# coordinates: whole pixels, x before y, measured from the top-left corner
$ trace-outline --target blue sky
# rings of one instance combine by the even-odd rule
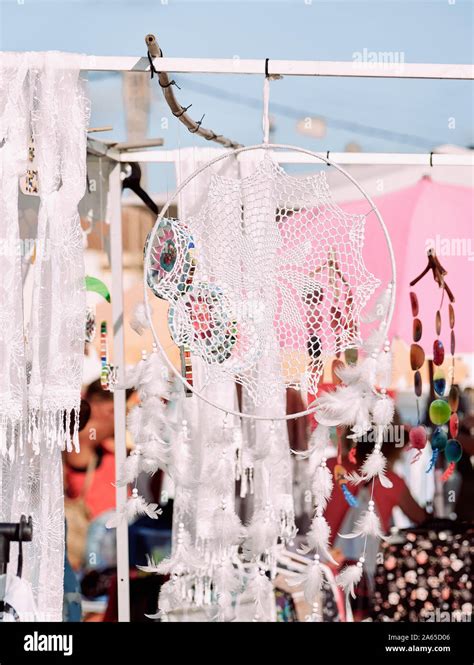
[[[403,54],[405,62],[472,63],[473,3],[469,0],[350,0],[267,0],[263,1],[219,0],[58,0],[0,0],[0,46],[2,50],[65,50],[101,55],[144,55],[144,34],[154,32],[167,56],[223,57],[337,60],[351,60],[355,51],[391,51]],[[472,83],[460,81],[411,81],[301,78],[288,77],[271,85],[271,101],[284,107],[284,113],[274,113],[276,125],[273,141],[298,144],[316,150],[342,150],[348,142],[356,142],[366,151],[423,152],[440,143],[474,144]],[[247,103],[261,98],[262,80],[256,76],[175,75],[182,88],[177,95],[182,104],[193,103],[192,114],[197,119],[206,114],[204,124],[243,143],[258,143],[261,139],[261,112]],[[92,101],[92,125],[114,125],[114,138],[125,139],[120,76],[99,74],[90,77],[89,91]],[[168,115],[158,85],[154,86],[149,136],[164,136],[167,146],[202,144],[202,139],[192,136],[172,118],[167,132],[160,129],[161,117]],[[327,133],[320,139],[303,137],[295,130],[296,118],[300,114],[327,117]],[[210,96],[198,88],[205,83],[237,98],[230,101]],[[396,136],[374,134],[340,126],[348,122],[391,132]],[[449,118],[455,118],[455,128],[449,126]],[[404,141],[395,134],[409,135]],[[248,102],[241,104],[236,100],[243,97]]]

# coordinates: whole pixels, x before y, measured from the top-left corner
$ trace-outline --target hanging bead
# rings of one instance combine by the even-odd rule
[[[455,469],[455,463],[451,462],[443,473],[441,478],[443,482],[446,482],[452,475]]]
[[[415,292],[410,292],[410,300],[413,318],[414,317],[418,316],[419,311],[419,307],[418,300]]]
[[[448,403],[445,400],[439,399],[433,401],[430,405],[429,410],[429,417],[431,421],[434,425],[444,425],[448,421],[451,414],[451,410]]]
[[[463,450],[461,444],[455,439],[451,439],[447,441],[447,443],[444,452],[447,461],[450,462],[457,463],[461,459]]]
[[[436,339],[433,345],[433,361],[434,365],[439,366],[443,364],[444,360],[444,346],[440,339]]]
[[[419,371],[416,371],[414,375],[414,387],[415,393],[417,397],[420,397],[422,393],[422,379],[421,375]]]
[[[437,427],[432,434],[430,443],[433,450],[443,450],[446,446],[448,439],[447,435],[445,431],[439,427]]]
[[[420,345],[416,344],[412,344],[410,348],[410,361],[412,370],[418,370],[423,364],[425,359],[425,355],[424,351]]]
[[[442,370],[438,370],[434,373],[433,382],[433,386],[436,394],[442,397],[444,395],[446,387],[446,380],[444,372]]]
[[[450,408],[453,413],[457,411],[459,407],[459,389],[455,386],[453,385],[450,390],[448,398],[448,403]]]
[[[419,450],[423,449],[426,445],[427,440],[427,436],[425,428],[421,425],[410,428],[409,436],[409,440],[412,448]]]
[[[413,322],[413,342],[417,342],[421,339],[422,335],[422,323],[420,319],[414,317]]]
[[[450,340],[450,347],[451,355],[454,355],[455,353],[455,335],[454,330],[451,331]]]
[[[435,317],[435,324],[436,334],[439,336],[441,332],[441,325],[442,323],[441,318],[441,314],[439,310],[437,310]]]
[[[452,438],[456,438],[458,434],[459,428],[459,418],[457,414],[458,413],[452,413],[452,414],[449,421],[449,431]]]
[[[451,303],[449,305],[449,324],[451,329],[453,329],[455,324],[455,314],[454,309]]]

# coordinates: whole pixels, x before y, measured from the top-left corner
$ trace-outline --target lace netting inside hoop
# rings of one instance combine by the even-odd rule
[[[366,216],[348,214],[333,202],[324,172],[302,177],[288,175],[267,152],[252,175],[236,180],[212,174],[200,210],[179,221],[162,218],[151,237],[150,263],[146,267],[148,284],[158,296],[170,302],[168,324],[171,336],[179,346],[186,346],[203,361],[204,380],[194,388],[200,391],[208,385],[231,379],[243,385],[255,406],[261,405],[285,386],[301,387],[315,395],[327,359],[336,353],[361,344],[360,314],[380,282],[366,268],[362,256]],[[161,258],[161,277],[157,277],[156,264]],[[166,285],[160,290],[160,281]]]

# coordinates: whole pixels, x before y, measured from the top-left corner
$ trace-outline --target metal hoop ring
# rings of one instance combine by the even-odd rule
[[[259,144],[239,148],[225,152],[212,159],[196,170],[181,183],[162,209],[150,233],[150,239],[154,236],[157,228],[166,214],[171,204],[194,178],[220,161],[247,152],[255,150],[284,150],[306,154],[333,167],[348,179],[360,192],[371,207],[370,212],[374,212],[383,231],[389,252],[392,276],[391,284],[391,298],[389,308],[381,326],[385,336],[388,330],[393,314],[395,304],[396,284],[396,269],[393,249],[388,231],[380,213],[374,202],[359,183],[343,168],[330,160],[311,151],[300,147],[283,144]],[[230,415],[251,420],[268,421],[287,421],[313,414],[317,408],[315,400],[306,410],[293,414],[287,414],[279,417],[258,415],[236,411],[212,402],[186,380],[169,359],[158,337],[152,320],[146,275],[150,257],[152,243],[150,242],[145,250],[143,279],[145,312],[155,342],[170,369],[180,380],[186,389],[211,406]]]

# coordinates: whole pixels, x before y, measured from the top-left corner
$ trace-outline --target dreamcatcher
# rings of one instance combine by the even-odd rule
[[[304,149],[266,143],[221,154],[188,176],[162,210],[146,242],[144,262],[145,307],[144,311],[164,363],[194,400],[176,401],[172,427],[157,445],[163,450],[158,465],[168,471],[176,484],[173,552],[171,558],[157,564],[151,560],[145,570],[172,575],[160,592],[159,615],[162,619],[185,602],[209,609],[209,617],[228,621],[234,600],[246,586],[255,604],[255,620],[270,620],[269,602],[279,543],[290,543],[295,535],[286,420],[316,413],[318,425],[308,454],[318,456],[312,486],[315,511],[306,547],[315,557],[302,582],[317,621],[316,597],[325,581],[319,561],[329,558],[330,530],[323,514],[334,484],[323,456],[332,425],[350,427],[355,439],[375,428],[378,436],[374,451],[355,475],[339,474],[338,481],[349,497],[348,483],[373,482],[389,486],[382,449],[383,435],[393,416],[393,403],[385,391],[390,382],[390,347],[386,339],[394,302],[394,260],[388,235],[377,209],[356,181],[340,167]],[[348,215],[333,201],[324,171],[300,178],[286,173],[274,159],[280,149],[303,153],[340,171],[364,194],[385,235],[392,267],[392,280],[380,293],[373,313],[365,309],[380,283],[365,267],[362,255],[366,215]],[[147,289],[168,302],[168,331],[182,353],[180,370],[171,363],[153,328]],[[181,220],[166,217],[171,201],[183,196],[194,179],[207,181],[200,206]],[[340,384],[333,393],[317,394],[326,361],[345,352],[348,365],[339,360],[335,370]],[[372,497],[353,537],[381,536],[380,524]],[[244,526],[235,512],[235,488],[238,480],[241,497],[254,493],[254,517]],[[309,396],[308,408],[296,414],[286,415],[286,388],[298,387]],[[349,594],[362,574],[364,555],[356,566],[343,570],[338,580]],[[134,380],[140,386],[140,373],[149,379],[145,364],[142,370],[137,369]],[[226,160],[233,177],[217,170]],[[197,419],[201,426],[191,433],[192,421]]]

